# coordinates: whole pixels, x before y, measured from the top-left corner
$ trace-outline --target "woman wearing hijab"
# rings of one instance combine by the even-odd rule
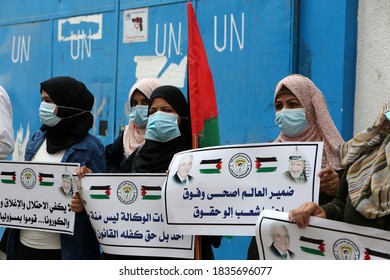
[[[316,142],[320,141],[324,143],[323,150],[322,165],[322,169],[318,175],[320,178],[320,204],[330,201],[332,197],[336,194],[339,184],[339,177],[342,173],[343,169],[340,162],[339,148],[344,142],[329,113],[326,102],[322,93],[310,79],[298,74],[294,74],[286,77],[279,82],[275,89],[274,100],[276,115],[276,123],[281,128],[281,132],[274,142]]]
[[[132,173],[165,173],[168,169],[170,163],[174,155],[179,152],[191,149],[192,147],[190,112],[186,99],[180,90],[173,86],[167,85],[156,88],[152,93],[148,109],[149,117],[145,135],[145,143],[136,149],[130,156],[126,162],[125,169]],[[202,259],[212,259],[214,258],[211,246],[218,247],[220,243],[220,237],[208,236],[210,237],[202,237],[201,241],[202,251]],[[156,259],[156,257],[114,255],[103,253],[102,257],[106,259]]]
[[[42,101],[39,110],[39,114],[42,125],[27,144],[25,156],[25,161],[50,162],[76,162],[82,165],[88,165],[93,172],[106,172],[104,152],[104,147],[100,141],[89,133],[94,121],[91,111],[94,104],[94,97],[83,83],[73,78],[60,76],[52,78],[41,83],[41,97]],[[71,201],[71,208],[76,214],[75,218],[74,235],[61,234],[57,233],[33,230],[23,230],[11,229],[7,250],[7,259],[39,259],[43,260],[54,259],[98,259],[100,255],[100,247],[81,200],[79,194],[73,194]]]
[[[315,216],[328,219],[341,221],[352,224],[376,228],[390,231],[390,203],[389,199],[390,195],[390,100],[381,109],[377,118],[372,126],[366,130],[358,134],[342,146],[340,150],[342,164],[347,167],[341,179],[340,188],[335,198],[330,202],[321,206],[313,202],[307,202],[296,209],[291,210],[289,214],[290,221],[296,223],[301,229],[309,224],[310,216]]]
[[[326,102],[322,93],[314,83],[308,78],[298,74],[293,74],[284,78],[277,84],[274,92],[275,120],[276,124],[282,129],[275,142],[323,142],[323,147],[322,168],[318,174],[320,178],[320,188],[319,203],[324,204],[332,200],[336,193],[339,187],[340,177],[344,170],[342,166],[339,151],[340,147],[344,142],[329,113]],[[252,238],[248,253],[248,259],[259,259],[257,247],[255,238]]]
[[[148,110],[149,100],[153,90],[160,85],[156,79],[152,78],[144,78],[135,83],[130,90],[128,97],[128,105],[130,108],[129,122],[122,133],[118,137],[113,144],[108,145],[106,148],[106,160],[108,172],[112,173],[119,172],[127,172],[129,171],[124,169],[125,163],[134,150],[144,143],[145,137],[146,126],[148,119]]]
[[[132,154],[127,162],[127,169],[133,173],[162,173],[166,172],[173,157],[178,152],[191,149],[192,145],[190,118],[189,107],[184,96],[180,90],[173,86],[161,86],[154,90],[151,97],[148,111],[149,117],[145,135],[145,143]]]

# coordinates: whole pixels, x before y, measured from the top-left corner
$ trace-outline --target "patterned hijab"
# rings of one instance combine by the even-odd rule
[[[390,110],[390,101],[381,108],[380,113],[373,125],[366,130],[358,134],[352,139],[344,144],[341,149],[341,157],[343,165],[350,165],[347,174],[348,190],[352,205],[355,209],[368,219],[373,219],[385,216],[390,213],[390,122],[384,114]]]
[[[123,142],[124,150],[124,154],[126,158],[137,148],[145,142],[145,137],[146,127],[141,128],[136,126],[133,121],[129,120],[129,124],[125,127],[124,131]],[[141,93],[149,99],[154,89],[161,85],[159,83],[155,78],[144,78],[135,83],[130,90],[128,96],[128,104],[131,108],[131,101],[134,94],[137,91]]]
[[[43,88],[57,106],[63,106],[69,108],[58,108],[57,116],[63,118],[58,124],[53,127],[49,127],[44,125],[41,128],[42,131],[46,131],[47,151],[49,154],[53,154],[63,149],[65,149],[83,140],[86,136],[93,125],[94,119],[91,111],[94,104],[94,97],[92,94],[83,83],[71,77],[59,76],[50,79],[41,83],[41,93]]]
[[[192,144],[190,111],[189,106],[182,92],[174,86],[167,85],[165,86],[160,86],[154,90],[151,96],[149,104],[149,109],[152,104],[154,99],[158,97],[162,98],[169,103],[178,114],[180,118],[180,124],[179,128],[181,135],[167,142],[160,142],[148,139],[145,140],[145,143],[136,154],[133,161],[131,172],[136,173],[159,173],[166,172],[173,157],[177,153],[182,151],[192,149]]]
[[[326,102],[322,93],[310,79],[298,74],[292,74],[281,80],[276,86],[274,96],[274,103],[283,86],[285,87],[294,94],[305,110],[308,125],[305,131],[299,135],[291,136],[284,135],[282,131],[274,142],[312,142],[323,141],[324,144],[323,149],[322,168],[329,166],[335,170],[339,170],[343,168],[340,162],[340,155],[339,151],[340,147],[344,142],[329,113]]]

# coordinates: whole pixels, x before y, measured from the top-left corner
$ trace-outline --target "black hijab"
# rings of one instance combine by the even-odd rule
[[[47,151],[49,154],[53,154],[63,149],[65,149],[83,140],[92,126],[94,121],[93,116],[90,112],[94,103],[94,97],[82,82],[70,77],[59,76],[61,77],[55,77],[41,83],[41,93],[43,88],[44,89],[56,105],[77,108],[81,110],[66,108],[58,108],[57,116],[61,118],[67,118],[61,120],[58,124],[53,127],[50,127],[43,125],[41,129],[46,132],[47,146]]]
[[[145,139],[145,144],[132,153],[132,163],[131,172],[140,173],[161,173],[166,172],[173,157],[177,153],[182,151],[192,149],[190,111],[190,110],[186,100],[182,92],[177,87],[166,85],[168,86],[161,86],[155,89],[150,97],[149,108],[150,109],[154,99],[158,97],[162,98],[169,103],[178,114],[181,119],[179,128],[181,135],[167,142],[161,142]]]

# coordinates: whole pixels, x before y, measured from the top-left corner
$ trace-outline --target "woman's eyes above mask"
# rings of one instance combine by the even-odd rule
[[[275,110],[278,111],[282,110],[283,109],[289,109],[302,108],[302,106],[299,102],[293,101],[289,101],[291,102],[283,103],[275,103]]]
[[[155,108],[151,108],[149,111],[149,115],[151,115],[158,111],[160,111],[168,113],[175,113],[175,112],[172,108],[166,107],[162,107],[158,109]]]
[[[275,104],[275,110],[278,111],[282,110],[283,108],[283,104]]]
[[[131,107],[134,107],[138,105],[149,105],[149,101],[148,99],[144,99],[141,101],[140,102],[135,100],[131,101]]]
[[[54,103],[52,99],[49,97],[43,97],[42,96],[41,101],[48,103]]]

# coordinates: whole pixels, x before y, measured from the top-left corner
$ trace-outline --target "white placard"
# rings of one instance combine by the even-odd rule
[[[289,237],[288,240],[278,236],[289,249],[294,260],[390,260],[390,237],[388,231],[367,227],[359,226],[341,222],[314,217],[310,217],[310,225],[300,230],[297,225],[288,221],[288,213],[266,210],[261,213],[256,226],[256,239],[258,247],[260,260],[272,260],[281,259],[280,255],[270,248],[276,247],[274,243],[279,241],[273,241],[271,235],[270,228],[276,226],[284,228]]]
[[[80,164],[72,163],[50,163],[30,162],[0,161],[0,225],[7,227],[25,229],[29,228],[31,229],[69,234],[73,234],[74,226],[75,213],[70,210],[70,202],[72,194],[76,189],[75,181],[72,175]]]
[[[163,196],[165,221],[167,230],[185,234],[206,235],[255,235],[255,225],[258,217],[262,210],[271,209],[283,212],[298,206],[302,203],[308,201],[318,202],[319,188],[319,178],[317,174],[321,167],[322,150],[323,142],[288,143],[271,143],[223,146],[185,151],[175,155],[170,165],[166,184],[164,185]],[[185,183],[178,177],[186,171],[189,175]],[[298,174],[295,180],[290,174]]]
[[[112,254],[127,255],[184,258],[190,259],[194,258],[194,236],[177,233],[169,233],[164,230],[164,219],[162,213],[161,189],[166,177],[165,174],[96,174],[87,174],[81,181],[82,195],[87,212],[99,242],[104,252]]]

